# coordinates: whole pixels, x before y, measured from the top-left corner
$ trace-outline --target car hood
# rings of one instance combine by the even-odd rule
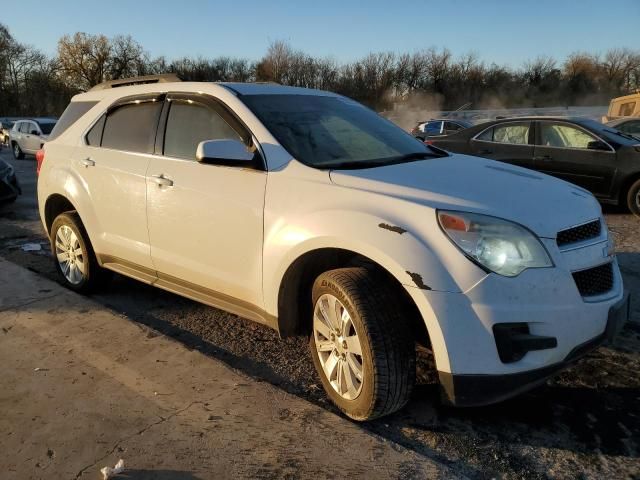
[[[519,223],[527,227],[541,237],[555,238],[558,231],[597,218],[601,215],[601,207],[590,192],[561,180],[533,171],[494,161],[463,155],[453,155],[448,157],[411,162],[375,168],[352,170],[331,170],[330,175],[332,182],[340,186],[394,196],[426,205],[433,208],[467,211],[495,216]]]

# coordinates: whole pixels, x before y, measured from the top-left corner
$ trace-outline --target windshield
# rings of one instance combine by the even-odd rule
[[[50,134],[56,123],[52,122],[38,122],[38,123],[43,134],[47,135]]]
[[[415,160],[432,156],[443,156],[439,153],[435,153],[413,137],[367,108],[354,101],[340,97],[309,95],[246,95],[241,98],[287,151],[300,161],[315,168],[363,168]]]

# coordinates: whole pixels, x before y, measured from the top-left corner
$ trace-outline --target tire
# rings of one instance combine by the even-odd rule
[[[17,142],[14,142],[13,148],[12,148],[15,160],[19,160],[24,159],[25,156],[23,151],[21,149]]]
[[[314,283],[312,291],[313,309],[312,331],[310,337],[310,349],[314,364],[327,394],[333,403],[347,416],[358,421],[371,420],[394,412],[402,408],[409,400],[415,381],[415,343],[411,338],[406,319],[401,316],[400,309],[394,307],[397,303],[384,278],[372,269],[364,267],[355,267],[328,271],[320,275]],[[336,316],[332,319],[342,326],[332,330],[330,313],[333,305]],[[361,379],[356,375],[360,371]]]
[[[627,205],[629,209],[635,216],[640,217],[640,178],[632,184],[627,193]]]
[[[84,227],[77,212],[66,212],[57,216],[52,225],[51,232],[51,248],[54,264],[63,285],[70,289],[83,294],[91,293],[104,284],[110,277],[110,272],[99,266],[94,251]],[[70,258],[75,267],[63,259]],[[69,253],[69,245],[74,251],[73,255]]]

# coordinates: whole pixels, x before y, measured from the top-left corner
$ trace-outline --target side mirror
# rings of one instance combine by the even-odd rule
[[[31,129],[30,134],[33,135],[39,136],[41,134],[36,130],[32,130]]]
[[[587,145],[587,149],[592,150],[598,150],[609,151],[610,149],[608,145],[602,141],[598,140],[594,140],[596,141],[590,141]]]
[[[238,140],[209,140],[200,142],[197,148],[196,155],[197,162],[215,164],[228,165],[241,164],[246,163],[248,167],[254,158],[254,152],[249,151],[246,145]]]

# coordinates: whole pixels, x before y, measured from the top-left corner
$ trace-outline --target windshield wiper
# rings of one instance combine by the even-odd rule
[[[432,151],[416,152],[411,153],[395,157],[390,157],[377,159],[354,161],[338,162],[325,165],[324,167],[332,169],[361,169],[392,165],[430,158],[438,158],[448,156],[447,153],[437,148],[429,146]]]

